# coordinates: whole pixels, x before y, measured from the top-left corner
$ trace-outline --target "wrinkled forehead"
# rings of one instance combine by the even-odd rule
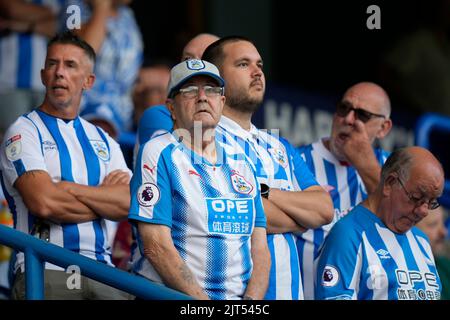
[[[343,95],[342,101],[348,102],[355,108],[359,108],[378,114],[382,114],[388,116],[389,114],[389,110],[387,110],[385,98],[377,94],[369,92],[365,92],[360,90],[349,90]]]
[[[83,49],[77,46],[71,44],[67,44],[55,43],[50,46],[47,51],[46,57],[46,61],[51,60],[74,61],[80,64],[92,64],[92,63],[88,56]]]
[[[444,175],[441,167],[432,163],[428,162],[424,159],[424,162],[413,165],[410,172],[409,179],[407,180],[408,184],[412,187],[417,191],[427,194],[435,196],[439,196],[442,194],[444,186]]]

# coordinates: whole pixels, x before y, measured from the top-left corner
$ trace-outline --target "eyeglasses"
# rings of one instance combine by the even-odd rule
[[[416,209],[418,207],[419,207],[426,203],[429,210],[433,210],[439,207],[440,205],[440,203],[436,200],[431,200],[427,202],[424,198],[417,198],[413,196],[410,192],[408,192],[403,183],[399,177],[397,177],[397,179],[408,197],[414,204]]]
[[[178,93],[181,93],[184,98],[194,98],[198,97],[200,89],[198,86],[188,86],[178,90]],[[223,87],[217,87],[206,85],[204,87],[203,85],[203,90],[206,96],[209,97],[214,97],[223,95]]]
[[[375,117],[386,118],[386,116],[385,115],[377,114],[358,108],[354,108],[352,104],[348,102],[344,101],[342,101],[337,104],[336,114],[341,117],[343,117],[347,116],[349,112],[354,111],[355,115],[355,117],[365,123]]]

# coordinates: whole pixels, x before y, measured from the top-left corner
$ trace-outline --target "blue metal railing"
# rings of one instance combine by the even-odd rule
[[[425,113],[418,119],[416,124],[415,131],[415,139],[416,145],[421,146],[430,150],[431,144],[430,138],[432,131],[441,131],[450,133],[450,117],[434,113]],[[444,192],[441,198],[440,197],[440,202],[446,207],[450,207],[450,180],[446,178],[444,188]]]
[[[143,299],[160,300],[183,300],[192,299],[192,297],[159,284],[154,283],[143,277],[131,274],[116,268],[98,262],[73,252],[50,243],[45,242],[22,232],[0,225],[0,243],[25,253],[26,298],[33,300],[39,300],[44,298],[44,262],[46,261],[64,268],[74,265],[79,267],[82,275],[129,293]]]

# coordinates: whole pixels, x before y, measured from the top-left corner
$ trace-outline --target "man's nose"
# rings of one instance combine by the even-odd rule
[[[350,110],[346,116],[344,118],[345,123],[351,125],[353,125],[356,119],[356,115],[354,110]]]
[[[255,65],[254,65],[252,69],[252,76],[255,77],[261,78],[263,76],[263,72],[261,68],[259,66]]]
[[[425,218],[429,213],[428,203],[426,201],[419,206],[418,205],[415,209],[416,216],[417,214],[420,218],[421,219]]]
[[[60,63],[58,64],[57,65],[55,69],[55,73],[57,77],[63,77],[65,72],[64,64]]]
[[[197,100],[200,101],[206,101],[207,99],[207,97],[203,86],[199,86],[198,89],[198,93]]]

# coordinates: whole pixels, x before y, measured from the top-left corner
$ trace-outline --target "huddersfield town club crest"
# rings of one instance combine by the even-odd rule
[[[106,144],[104,141],[96,140],[90,140],[91,145],[99,158],[104,161],[108,161],[110,157],[107,145]]]
[[[191,59],[186,61],[188,68],[192,70],[200,70],[205,68],[203,61],[196,59]]]
[[[250,183],[246,181],[244,177],[239,174],[235,172],[233,172],[232,176],[231,174],[231,179],[234,190],[242,194],[249,194],[253,191],[253,187]]]
[[[288,160],[284,151],[280,149],[276,148],[269,148],[268,150],[271,154],[273,159],[278,163],[284,168],[286,168],[288,164]]]

